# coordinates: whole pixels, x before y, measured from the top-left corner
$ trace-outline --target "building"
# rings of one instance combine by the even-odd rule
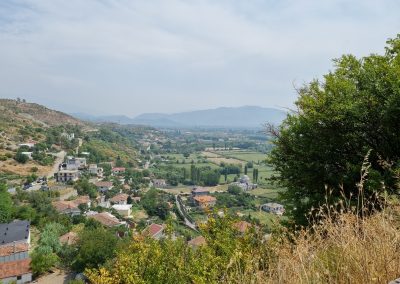
[[[86,168],[86,158],[71,157],[67,157],[67,159],[65,165],[66,169],[69,170],[75,170],[82,169]]]
[[[201,187],[194,187],[191,192],[192,194],[192,198],[196,197],[197,196],[205,196],[210,194],[209,190],[207,188]]]
[[[285,211],[284,206],[280,204],[276,203],[266,203],[261,206],[261,209],[267,212],[272,213],[278,215],[283,215],[283,214]]]
[[[97,196],[96,201],[98,206],[105,208],[110,208],[111,206],[111,204],[109,200],[106,201],[104,195],[102,195],[98,197]]]
[[[97,187],[98,191],[103,192],[105,192],[112,189],[113,187],[113,183],[111,182],[105,181],[102,181],[95,183],[96,187]]]
[[[89,196],[87,195],[83,196],[79,196],[74,200],[72,200],[72,202],[79,206],[80,204],[84,204],[88,206],[89,208],[91,205],[91,200]]]
[[[129,195],[124,193],[120,193],[109,199],[112,204],[124,205],[128,204],[128,199]]]
[[[24,147],[33,148],[36,144],[36,142],[34,141],[29,141],[24,143],[18,144],[18,147]]]
[[[152,182],[153,186],[157,188],[163,188],[167,186],[167,184],[165,180],[163,179],[153,179]]]
[[[29,221],[15,221],[7,224],[0,224],[0,282],[4,284],[15,283],[19,284],[32,282],[32,272],[30,266],[31,259],[29,257],[30,235],[30,225]]]
[[[79,179],[80,175],[78,170],[60,170],[60,171],[54,174],[54,176],[57,182],[64,182],[75,181]]]
[[[164,232],[164,225],[161,225],[153,223],[147,227],[143,230],[142,235],[153,238],[157,240],[159,240],[165,237]]]
[[[128,217],[131,216],[131,211],[132,205],[130,204],[116,204],[111,207],[116,210],[118,213],[119,214],[124,217]]]
[[[240,181],[236,182],[232,183],[232,184],[237,186],[241,188],[244,192],[245,191],[251,190],[257,188],[257,184],[252,183],[247,175],[243,175],[239,180]]]
[[[90,175],[91,175],[99,177],[103,177],[103,168],[97,166],[97,164],[90,164],[88,170]]]
[[[58,212],[61,214],[71,215],[72,216],[76,216],[81,214],[81,210],[79,209],[78,204],[77,204],[72,201],[53,201],[52,204],[53,206],[56,210]]]
[[[126,225],[126,222],[123,222],[110,213],[108,212],[102,212],[100,213],[91,211],[86,214],[87,218],[91,218],[99,222],[104,226],[109,227],[109,228],[124,225]]]
[[[112,170],[111,169],[113,175],[119,175],[125,173],[125,170],[127,170],[123,167],[113,167]]]
[[[195,205],[204,210],[204,209],[213,207],[216,203],[216,198],[212,196],[207,195],[203,195],[201,196],[196,196],[193,198]]]

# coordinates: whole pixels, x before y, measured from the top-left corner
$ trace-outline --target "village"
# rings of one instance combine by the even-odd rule
[[[222,216],[227,213],[237,215],[238,221],[234,224],[239,233],[243,234],[250,228],[266,223],[257,219],[257,216],[267,217],[267,222],[284,214],[284,207],[274,201],[261,203],[270,199],[249,193],[263,190],[256,182],[258,171],[253,170],[253,179],[247,175],[253,162],[219,157],[218,151],[227,150],[227,139],[209,140],[201,138],[201,134],[192,135],[187,132],[175,136],[168,132],[161,132],[152,130],[136,137],[140,155],[135,157],[135,163],[126,163],[119,156],[115,159],[108,157],[97,163],[85,145],[83,137],[78,137],[73,133],[62,132],[61,136],[68,141],[76,141],[70,151],[61,150],[55,154],[54,165],[46,175],[31,179],[19,186],[15,185],[8,189],[9,194],[17,196],[28,194],[47,194],[52,207],[59,216],[64,216],[72,221],[71,229],[58,237],[61,245],[72,246],[76,244],[79,238],[79,223],[94,222],[113,233],[118,239],[138,235],[159,240],[167,237],[167,224],[173,224],[172,238],[184,238],[189,246],[196,247],[206,242],[199,229],[200,224],[207,222],[208,214],[215,214]],[[0,230],[13,237],[5,237],[1,242],[1,257],[0,266],[6,268],[9,263],[19,268],[13,270],[12,277],[2,274],[1,280],[6,283],[12,280],[25,282],[32,280],[32,271],[29,265],[31,260],[29,256],[37,243],[31,244],[31,224],[29,220],[20,220],[11,223],[1,224]],[[18,151],[30,161],[37,147],[35,140],[18,144]],[[232,150],[244,155],[248,152],[230,146]],[[182,177],[171,176],[177,171],[183,173]],[[23,226],[26,233],[22,239],[20,231]],[[264,228],[266,237],[269,235],[268,230]],[[35,243],[41,236],[34,236]],[[210,176],[204,179],[204,173]],[[193,140],[188,144],[188,138]],[[181,165],[178,158],[182,158]],[[207,160],[208,155],[212,156]]]

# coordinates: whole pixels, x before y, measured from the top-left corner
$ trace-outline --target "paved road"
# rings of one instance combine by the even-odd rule
[[[181,203],[178,200],[178,196],[180,195],[175,195],[176,203],[176,205],[181,215],[182,216],[184,217],[184,221],[185,225],[194,230],[197,231],[196,225],[195,224],[190,222],[186,217],[186,213],[185,215],[181,207]]]

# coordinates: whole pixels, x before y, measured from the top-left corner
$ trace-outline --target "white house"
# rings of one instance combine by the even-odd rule
[[[116,210],[120,215],[124,217],[128,217],[131,216],[131,211],[132,205],[130,204],[116,204],[111,207]]]
[[[276,203],[266,203],[261,206],[261,209],[267,212],[272,213],[278,215],[283,215],[283,214],[285,211],[284,206],[280,204]]]

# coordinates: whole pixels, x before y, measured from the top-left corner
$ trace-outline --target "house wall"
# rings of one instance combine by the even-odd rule
[[[21,284],[28,283],[32,281],[32,273],[30,273],[22,275],[20,280],[17,280],[17,277],[11,277],[3,279],[0,279],[0,282],[3,284],[9,284],[14,283]]]

